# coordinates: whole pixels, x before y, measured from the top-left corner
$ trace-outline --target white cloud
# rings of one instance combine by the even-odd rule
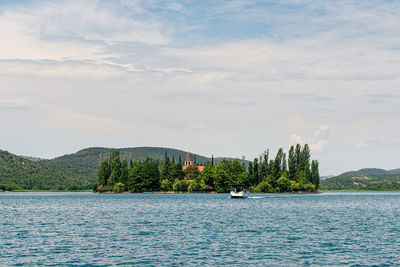
[[[168,5],[168,9],[175,11],[180,12],[183,10],[183,6],[179,3],[173,2],[175,3],[172,3]]]
[[[351,161],[352,167],[365,162],[379,154],[386,155],[391,151],[394,164],[399,149],[377,148],[371,156],[355,148],[361,137],[365,140],[395,140],[400,129],[397,123],[400,112],[397,95],[400,82],[400,55],[397,49],[400,43],[397,26],[400,21],[398,4],[365,7],[368,3],[313,1],[301,1],[300,9],[288,14],[280,1],[269,8],[257,8],[254,1],[231,1],[227,4],[210,4],[213,8],[200,8],[196,12],[196,4],[167,2],[161,8],[159,2],[122,0],[120,5],[114,1],[31,1],[30,5],[4,6],[0,16],[0,107],[4,108],[0,114],[0,124],[10,126],[10,132],[26,133],[35,130],[49,149],[58,149],[60,142],[46,142],[54,136],[71,141],[56,153],[70,152],[70,143],[81,146],[110,144],[111,140],[117,140],[121,146],[136,145],[155,145],[185,148],[197,153],[227,156],[242,153],[251,158],[267,147],[274,149],[286,143],[289,135],[292,143],[308,143],[314,153],[326,151],[329,142],[329,153],[317,154],[324,172],[335,172]],[[20,138],[9,142],[9,148],[30,146],[35,154],[36,139],[21,134]],[[239,18],[244,30],[237,29],[230,35],[225,32]],[[2,131],[1,140],[10,140],[14,137]],[[27,107],[35,107],[22,115],[20,111]],[[186,22],[190,24],[182,30],[178,26]],[[73,133],[66,134],[68,128],[73,129]],[[344,152],[354,148],[354,154]],[[296,3],[285,1],[284,6]],[[167,11],[168,6],[178,12]],[[18,115],[4,116],[5,112]]]
[[[291,144],[296,143],[294,144],[300,143],[298,144],[304,145],[305,143],[309,144],[310,150],[313,152],[324,152],[325,148],[328,143],[327,138],[328,140],[329,132],[329,126],[327,125],[320,125],[314,133],[313,137],[307,138],[308,139],[303,139],[302,137],[297,134],[293,134],[290,136],[290,140]]]
[[[320,125],[316,131],[314,133],[314,137],[317,138],[327,138],[329,134],[329,126],[327,125]]]
[[[168,43],[168,38],[162,32],[162,25],[155,21],[133,20],[131,14],[118,12],[110,6],[98,1],[47,2],[32,4],[27,7],[21,7],[8,10],[0,14],[0,36],[6,36],[0,43],[0,59],[31,59],[35,60],[42,59],[61,60],[65,59],[80,60],[87,60],[102,59],[109,55],[104,55],[105,43],[128,42],[135,42],[153,45],[162,45]]]
[[[356,145],[356,147],[361,148],[367,148],[368,146],[368,144],[362,141],[358,141]]]

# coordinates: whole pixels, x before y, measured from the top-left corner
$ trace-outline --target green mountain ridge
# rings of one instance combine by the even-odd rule
[[[400,190],[400,169],[387,170],[376,168],[366,168],[356,171],[351,171],[343,173],[340,175],[322,180],[321,181],[321,189],[330,190]]]
[[[400,169],[384,170],[385,169],[375,168],[364,168],[357,171],[351,171],[343,173],[337,176],[346,176],[365,175],[381,175],[396,174],[400,174]]]

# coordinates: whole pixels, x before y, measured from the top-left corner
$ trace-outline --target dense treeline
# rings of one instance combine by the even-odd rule
[[[214,164],[213,158],[205,166],[201,173],[196,166],[190,166],[183,172],[181,158],[175,162],[175,158],[170,159],[166,152],[163,160],[158,160],[148,157],[143,161],[133,160],[133,155],[130,159],[126,157],[122,159],[119,150],[113,150],[110,155],[102,158],[98,171],[99,191],[111,191],[116,192],[127,191],[134,192],[157,191],[178,191],[183,192],[204,191],[228,192],[232,184],[245,184],[251,187],[252,192],[287,192],[304,191],[311,192],[317,190],[319,186],[319,170],[318,161],[310,161],[310,150],[307,144],[302,148],[299,144],[290,148],[287,161],[283,149],[279,149],[274,159],[269,159],[269,151],[264,153],[246,166],[246,159],[232,161],[224,160]]]
[[[310,150],[308,145],[306,144],[302,147],[299,143],[295,146],[291,146],[287,158],[282,148],[279,149],[274,159],[269,159],[269,151],[264,152],[260,157],[249,163],[248,174],[249,172],[249,184],[256,185],[253,189],[254,192],[293,192],[302,191],[313,192],[319,188],[319,163],[315,160],[310,161]]]

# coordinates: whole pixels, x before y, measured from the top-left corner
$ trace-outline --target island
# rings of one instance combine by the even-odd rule
[[[95,192],[112,192],[116,193],[127,192],[135,193],[144,192],[209,192],[224,193],[229,192],[230,186],[234,184],[245,184],[249,186],[250,192],[257,193],[311,192],[317,192],[319,185],[319,164],[317,160],[311,160],[310,149],[306,143],[303,147],[299,144],[291,147],[287,155],[281,147],[273,158],[269,158],[269,149],[252,161],[246,161],[245,158],[230,160],[225,159],[216,163],[213,156],[210,161],[200,163],[190,153],[186,154],[186,159],[170,157],[166,152],[163,159],[147,157],[143,160],[136,160],[133,155],[123,157],[118,149],[112,150],[110,155],[102,155],[98,169],[98,182],[94,187]]]

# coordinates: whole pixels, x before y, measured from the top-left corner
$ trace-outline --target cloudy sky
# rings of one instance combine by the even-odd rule
[[[269,147],[273,153],[280,147],[286,148],[298,142],[311,144],[312,156],[320,161],[320,173],[325,176],[364,167],[400,168],[400,3],[396,1],[330,1],[320,0],[257,1],[249,0],[227,1],[128,1],[75,0],[69,1],[26,0],[22,1],[0,0],[0,148],[16,154],[51,158],[92,146],[122,147],[151,146],[172,147],[206,155],[254,158]]]

